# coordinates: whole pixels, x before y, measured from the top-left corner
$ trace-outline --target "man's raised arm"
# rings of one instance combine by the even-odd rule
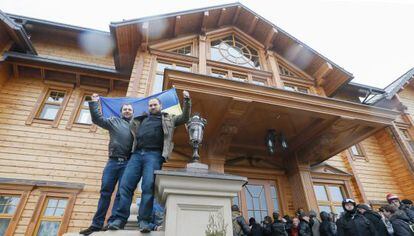
[[[191,100],[188,91],[183,91],[183,113],[175,117],[175,123],[174,121],[175,126],[178,126],[186,123],[189,119],[191,111]]]
[[[104,117],[103,116],[99,110],[99,103],[98,105],[99,99],[99,95],[95,93],[94,93],[91,98],[92,98],[92,101],[89,102],[89,106],[92,122],[100,127],[108,130],[111,128],[111,124],[110,120]]]

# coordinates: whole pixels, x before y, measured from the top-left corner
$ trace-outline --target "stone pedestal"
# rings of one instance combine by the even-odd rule
[[[165,223],[165,235],[172,236],[195,235],[204,235],[211,216],[217,219],[221,216],[226,226],[226,236],[232,236],[231,199],[236,196],[248,179],[243,177],[210,172],[205,168],[204,164],[196,163],[187,165],[187,169],[179,170],[161,170],[155,172],[156,176],[155,187],[157,197],[159,202],[164,203],[166,208]]]

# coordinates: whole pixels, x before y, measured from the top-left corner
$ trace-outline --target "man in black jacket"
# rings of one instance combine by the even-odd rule
[[[133,137],[130,131],[130,122],[133,116],[133,107],[129,104],[124,104],[121,109],[121,117],[112,117],[108,119],[102,116],[99,110],[99,94],[93,94],[89,105],[92,122],[100,127],[109,131],[110,140],[108,149],[109,159],[103,171],[100,193],[97,210],[94,216],[93,221],[90,227],[84,230],[80,231],[80,234],[87,235],[97,231],[106,230],[107,226],[103,227],[105,217],[111,201],[111,197],[117,183],[121,179],[130,156],[133,141]],[[112,211],[113,214],[119,205],[120,196],[119,191],[117,191]],[[114,216],[112,214],[108,221],[108,224],[114,220]]]
[[[383,207],[383,211],[385,216],[389,219],[392,225],[394,233],[394,236],[410,236],[414,235],[414,234],[410,228],[410,223],[409,225],[410,220],[408,216],[402,211],[400,210],[395,206],[390,204]]]
[[[310,224],[310,218],[308,214],[303,211],[298,214],[300,214],[299,217],[300,221],[299,228],[299,236],[312,236],[312,232]]]
[[[388,194],[387,194],[386,198],[389,204],[392,205],[396,206],[398,209],[404,211],[404,212],[407,216],[409,218],[410,222],[414,223],[414,210],[413,210],[408,206],[404,204],[401,204],[401,202],[398,196],[394,194],[390,193]]]
[[[337,223],[337,235],[340,236],[375,236],[376,232],[374,227],[372,223],[366,218],[362,215],[357,212],[356,207],[356,202],[352,199],[343,199],[342,206],[345,212],[345,214],[337,220],[336,225]]]
[[[334,224],[330,219],[330,214],[324,211],[323,211],[320,213],[320,217],[322,221],[319,227],[319,230],[320,236],[335,236],[336,234],[333,229],[332,224]]]
[[[274,220],[272,224],[271,225],[271,235],[274,236],[287,236],[286,225],[283,221],[279,219],[280,216],[278,212],[276,211],[274,211],[273,214],[273,218]]]
[[[363,204],[358,204],[357,208],[358,212],[368,219],[374,226],[375,230],[376,228],[377,236],[387,236],[388,234],[387,228],[386,227],[382,220],[381,215],[376,212],[372,211],[372,210],[369,205]]]

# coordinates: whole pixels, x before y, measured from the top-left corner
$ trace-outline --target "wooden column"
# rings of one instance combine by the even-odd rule
[[[209,156],[208,160],[209,162],[209,170],[212,171],[220,173],[224,173],[225,156]]]
[[[279,67],[276,59],[273,53],[273,52],[268,50],[267,52],[266,50],[266,59],[269,65],[270,69],[273,74],[272,78],[273,80],[273,86],[277,87],[278,88],[283,88],[283,83],[280,77]]]
[[[207,74],[207,69],[206,52],[206,36],[204,35],[200,35],[199,38],[199,63],[198,67],[199,71],[197,71],[201,74]]]
[[[146,53],[139,50],[138,50],[134,64],[131,75],[130,79],[126,96],[129,97],[137,97],[139,92],[139,87],[140,81],[142,77],[142,73],[144,65],[144,60]]]
[[[294,157],[289,157],[287,163],[289,167],[287,172],[290,186],[291,186],[291,190],[293,194],[293,203],[295,210],[298,208],[302,208],[306,211],[313,210],[317,210],[318,208],[316,197],[313,188],[313,183],[310,171],[310,164],[299,161],[298,157]]]

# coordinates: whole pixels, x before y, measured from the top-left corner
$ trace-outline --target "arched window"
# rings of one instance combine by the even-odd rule
[[[255,49],[249,46],[243,42],[233,34],[222,38],[211,41],[211,59],[217,61],[228,63],[251,68],[260,69],[260,65],[258,53]]]

